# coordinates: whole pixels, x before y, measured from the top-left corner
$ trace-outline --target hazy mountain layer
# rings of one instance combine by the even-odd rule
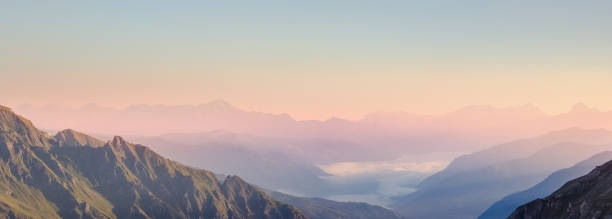
[[[316,196],[320,196],[329,190],[329,184],[321,178],[329,175],[313,164],[298,156],[288,148],[283,148],[279,143],[256,138],[248,138],[244,135],[221,132],[196,134],[165,136],[150,138],[134,138],[139,142],[144,142],[156,151],[163,155],[191,166],[205,168],[217,173],[238,175],[250,182],[267,189]]]
[[[316,145],[321,148],[330,147],[321,150],[322,157],[328,155],[326,151],[335,145],[344,143],[321,140],[317,141],[288,139],[264,138],[235,133],[220,131],[215,132],[184,134],[171,134],[154,137],[130,137],[131,141],[144,143],[157,152],[164,156],[191,166],[203,168],[218,173],[239,175],[247,181],[261,187],[293,195],[309,197],[321,197],[340,200],[367,202],[371,204],[384,205],[389,204],[389,197],[408,193],[413,191],[408,185],[413,186],[432,173],[418,170],[409,169],[401,163],[386,163],[383,165],[395,165],[384,169],[372,168],[372,164],[361,166],[351,166],[347,168],[366,171],[357,173],[334,175],[326,172],[316,163],[304,157],[301,148],[308,144]],[[401,162],[417,162],[418,160],[408,158]],[[398,167],[405,168],[400,171],[392,168]],[[428,159],[414,155],[419,159]]]
[[[104,144],[86,135],[69,130],[62,131],[54,138],[34,128],[31,122],[15,114],[3,106],[0,110],[0,215],[5,217],[32,218],[307,218],[300,211],[289,205],[278,202],[235,176],[227,177],[221,183],[208,171],[190,168],[164,158],[144,146],[131,144],[118,137]]]
[[[397,219],[406,218],[394,212],[382,207],[359,202],[340,202],[319,198],[306,198],[293,196],[277,192],[269,191],[268,194],[275,199],[291,205],[303,211],[308,217],[315,219]]]
[[[547,197],[542,199],[537,199],[517,208],[508,218],[511,219],[527,219],[531,218],[546,219],[570,219],[612,218],[612,186],[612,161],[610,161],[596,168],[586,175],[570,181]]]
[[[385,205],[390,204],[390,196],[402,196],[415,190],[412,185],[434,172],[415,172],[410,166],[418,166],[425,163],[435,163],[443,167],[456,155],[479,150],[487,146],[527,136],[535,136],[554,130],[577,126],[588,128],[609,127],[612,122],[612,112],[602,112],[578,104],[570,112],[557,115],[548,115],[531,105],[503,108],[496,108],[488,106],[471,106],[452,112],[436,115],[420,115],[403,112],[379,112],[367,115],[363,119],[353,120],[334,118],[326,120],[298,121],[285,114],[272,114],[244,110],[222,101],[215,101],[198,105],[135,105],[120,109],[109,108],[90,104],[77,109],[48,106],[22,106],[17,109],[52,131],[68,127],[94,134],[120,133],[132,136],[160,136],[170,144],[155,138],[150,142],[137,137],[135,142],[145,142],[163,155],[187,164],[220,172],[239,175],[248,181],[274,190],[297,195],[324,197],[339,200],[356,200]],[[472,163],[480,163],[482,167],[496,162],[522,158],[534,153],[542,147],[522,147],[526,150],[513,150],[491,151],[492,156],[466,157],[462,162],[459,158],[451,168],[469,168]],[[328,173],[343,177],[334,177],[331,186],[327,177]],[[342,167],[339,171],[331,172],[327,167]],[[177,145],[187,145],[179,150],[174,150]],[[555,143],[544,143],[535,145],[548,146]],[[191,144],[202,140],[210,142]],[[386,171],[392,173],[380,176]],[[347,163],[352,165],[334,165]]]
[[[597,166],[612,160],[612,152],[601,152],[571,167],[554,172],[544,180],[536,185],[526,190],[509,195],[495,203],[479,216],[479,219],[491,219],[504,218],[511,214],[516,208],[534,199],[546,197],[559,188],[565,183],[570,180],[586,174]]]
[[[391,208],[402,214],[417,218],[476,218],[496,201],[509,194],[526,189],[538,183],[554,171],[571,166],[599,152],[612,149],[612,145],[592,145],[597,142],[603,144],[612,142],[612,133],[601,130],[571,129],[553,133],[536,138],[523,140],[501,145],[455,159],[445,170],[430,177],[422,182],[414,193],[398,198],[396,203]]]
[[[40,107],[25,105],[17,107],[17,111],[29,117],[44,129],[53,130],[60,130],[68,127],[95,134],[150,135],[161,135],[169,133],[194,133],[220,130],[257,136],[304,139],[324,139],[350,143],[351,144],[326,144],[324,148],[312,143],[300,149],[313,161],[331,162],[394,159],[404,154],[434,152],[470,152],[490,145],[571,127],[594,128],[612,128],[612,112],[599,111],[579,104],[566,114],[548,115],[531,105],[503,108],[496,108],[488,106],[469,106],[459,110],[439,115],[422,115],[403,112],[379,112],[370,114],[359,120],[350,120],[335,118],[324,120],[297,121],[286,114],[273,114],[244,110],[219,100],[199,105],[133,105],[123,109],[108,108],[92,104],[75,109],[47,106]],[[385,150],[368,150],[374,147]]]

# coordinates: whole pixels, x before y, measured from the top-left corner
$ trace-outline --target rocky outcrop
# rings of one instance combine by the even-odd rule
[[[95,147],[99,147],[104,146],[104,142],[94,138],[82,133],[75,131],[71,129],[66,129],[59,132],[53,137],[58,141],[58,146],[69,147],[78,147],[82,146]]]

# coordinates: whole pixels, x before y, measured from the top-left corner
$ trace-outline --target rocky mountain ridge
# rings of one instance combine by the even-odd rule
[[[144,146],[132,144],[119,137],[103,144],[98,140],[72,130],[65,130],[52,137],[34,127],[30,121],[14,113],[8,107],[1,107],[0,112],[0,215],[10,218],[308,218],[303,213],[291,206],[277,201],[235,176],[228,177],[222,182],[216,179],[214,174],[205,170],[191,168],[164,158]]]
[[[570,218],[574,219],[599,218],[612,218],[612,187],[609,186],[612,184],[612,160],[596,168],[586,175],[570,181],[566,183],[560,188],[545,198],[537,199],[519,207],[507,218],[512,219],[526,219],[530,218],[551,219],[563,219]]]

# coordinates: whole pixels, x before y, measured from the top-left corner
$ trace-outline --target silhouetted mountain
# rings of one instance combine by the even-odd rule
[[[546,197],[560,187],[566,182],[570,180],[586,174],[597,166],[606,162],[612,160],[612,152],[602,152],[593,156],[586,160],[580,162],[572,167],[560,170],[553,173],[544,180],[536,185],[526,190],[509,195],[495,203],[479,216],[479,219],[491,219],[504,218],[511,214],[516,208],[534,199]]]
[[[392,211],[382,207],[365,203],[355,202],[340,202],[319,198],[310,198],[298,197],[272,191],[266,193],[275,199],[294,206],[299,209],[312,219],[406,219],[406,218]]]
[[[457,158],[444,170],[424,180],[418,187],[416,192],[403,197],[399,197],[391,208],[402,214],[417,218],[475,218],[479,215],[496,201],[509,194],[526,189],[538,183],[553,172],[562,168],[566,168],[599,152],[612,149],[612,133],[602,130],[587,130],[574,128],[549,134],[536,138],[517,141],[497,146]]]
[[[511,219],[527,219],[531,218],[546,219],[563,219],[612,218],[612,189],[612,160],[596,168],[586,175],[570,181],[566,183],[560,188],[545,198],[541,199],[539,198],[517,208],[508,218]]]
[[[254,218],[307,218],[303,213],[291,206],[274,200],[236,176],[227,177],[221,183],[211,172],[187,167],[164,158],[144,146],[131,144],[119,137],[115,137],[101,146],[100,141],[71,130],[62,131],[53,138],[35,128],[30,121],[15,114],[6,107],[0,107],[0,215],[9,218]]]

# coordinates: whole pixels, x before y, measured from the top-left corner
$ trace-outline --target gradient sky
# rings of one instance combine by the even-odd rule
[[[402,110],[413,112],[438,113],[473,104],[504,106],[532,103],[551,113],[566,111],[573,103],[582,102],[601,109],[612,109],[612,1],[491,1],[354,1],[180,1],[4,1],[0,8],[0,104],[15,105],[26,103],[41,105],[51,103],[74,106],[90,103],[121,107],[131,104],[198,104],[217,99],[224,99],[244,109],[290,114],[299,119],[322,119],[332,116],[357,118],[366,113],[379,110]]]

